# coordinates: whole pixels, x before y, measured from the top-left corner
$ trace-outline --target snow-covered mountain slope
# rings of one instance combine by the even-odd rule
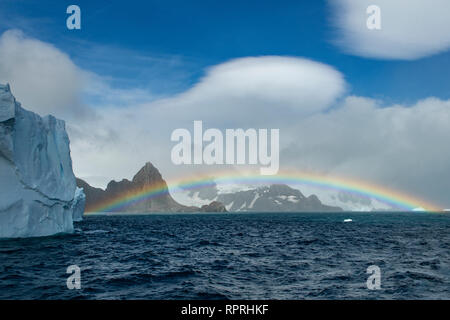
[[[341,208],[323,204],[316,195],[305,196],[298,190],[283,184],[275,184],[267,186],[252,187],[248,186],[233,186],[235,187],[227,186],[226,187],[215,185],[213,182],[210,186],[195,190],[178,190],[173,193],[176,198],[185,203],[195,204],[200,204],[210,201],[218,201],[224,204],[227,210],[233,212],[245,211],[260,212],[297,212],[334,211],[341,211]]]
[[[75,177],[72,170],[68,136],[65,130],[65,122],[50,116],[42,117],[32,112],[23,109],[11,93],[9,85],[0,85],[0,238],[43,236],[73,231],[73,212],[77,212],[78,217],[83,210],[81,190],[75,198],[76,188]]]

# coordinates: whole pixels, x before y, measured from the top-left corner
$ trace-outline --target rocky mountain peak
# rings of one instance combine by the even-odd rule
[[[138,212],[142,213],[149,212],[227,212],[222,204],[217,202],[213,203],[208,206],[202,208],[191,206],[185,206],[175,201],[170,194],[165,181],[157,168],[152,165],[152,163],[148,162],[135,174],[132,181],[124,179],[119,182],[113,180],[109,182],[105,190],[92,187],[87,183],[81,179],[77,179],[77,184],[84,189],[86,194],[87,210],[98,207],[99,204],[117,199],[126,196],[132,196],[137,192],[146,192],[155,189],[166,191],[153,198],[150,194],[149,197],[137,202],[132,202],[128,205],[120,207],[121,212]],[[108,210],[115,210],[113,207]]]
[[[147,162],[136,174],[133,178],[132,182],[137,185],[140,186],[145,186],[157,184],[165,184],[165,182],[162,177],[162,176],[157,168],[153,166],[152,162]]]

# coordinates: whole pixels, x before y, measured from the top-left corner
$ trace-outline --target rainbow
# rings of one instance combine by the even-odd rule
[[[173,180],[159,185],[153,185],[146,189],[137,191],[122,195],[86,209],[86,212],[90,213],[111,211],[118,212],[130,205],[135,204],[148,199],[160,197],[169,193],[167,186],[173,192],[184,190],[200,189],[215,184],[247,184],[251,185],[260,184],[286,184],[292,186],[311,186],[320,188],[337,190],[376,199],[399,210],[410,211],[416,208],[422,208],[426,211],[433,212],[441,212],[442,208],[417,197],[394,190],[387,187],[373,184],[364,181],[334,176],[332,177],[319,174],[295,171],[285,171],[273,176],[255,175],[250,174],[244,175],[240,175],[235,172],[221,172],[214,177],[197,175],[192,177]]]

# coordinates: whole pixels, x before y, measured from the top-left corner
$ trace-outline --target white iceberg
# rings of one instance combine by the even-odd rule
[[[77,188],[70,155],[69,141],[65,128],[65,122],[50,116],[42,117],[32,112],[23,109],[11,93],[9,85],[0,85],[0,238],[46,236],[61,233],[68,233],[73,232],[73,222],[74,214],[78,218],[84,206],[80,192]]]

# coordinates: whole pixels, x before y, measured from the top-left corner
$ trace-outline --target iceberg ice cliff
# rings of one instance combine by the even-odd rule
[[[86,197],[84,193],[82,188],[77,187],[76,189],[74,198],[72,206],[73,217],[73,221],[80,221],[82,220],[86,202]]]
[[[0,85],[0,238],[46,236],[54,234],[73,232],[73,220],[81,220],[84,209],[85,198],[82,189],[77,189],[70,156],[69,141],[65,128],[65,122],[57,119],[50,115],[43,117],[22,108],[11,93],[9,85]]]

